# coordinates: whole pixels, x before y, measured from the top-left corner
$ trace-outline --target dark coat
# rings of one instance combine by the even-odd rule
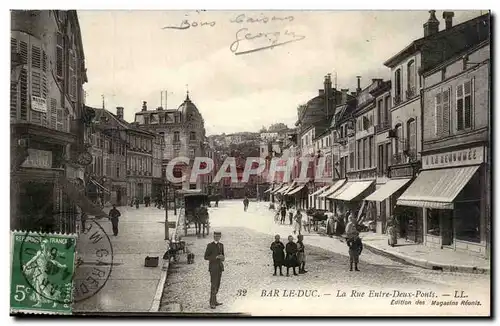
[[[288,267],[294,267],[298,266],[297,249],[298,251],[297,244],[293,242],[287,242],[285,250],[286,250],[285,265]]]
[[[284,244],[280,241],[277,242],[275,241],[271,244],[270,248],[273,252],[272,256],[273,258],[274,266],[281,266],[284,264],[285,256],[284,250],[285,248]]]
[[[116,219],[114,220],[118,221],[118,219],[121,215],[121,214],[116,208],[112,208],[109,213],[108,215],[109,215],[111,219]]]
[[[222,243],[217,244],[214,242],[212,242],[208,244],[205,252],[204,259],[209,261],[209,271],[212,272],[220,272],[224,271],[224,267],[222,261],[216,258],[218,254],[219,255],[224,255],[225,257],[224,251],[224,247]]]
[[[355,238],[356,239],[351,238],[347,240],[347,244],[349,248],[349,254],[352,255],[359,256],[361,253],[363,249],[363,245],[361,240],[359,237]]]

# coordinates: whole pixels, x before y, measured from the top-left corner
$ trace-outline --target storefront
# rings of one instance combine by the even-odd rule
[[[407,188],[411,181],[411,178],[402,178],[400,179],[390,179],[384,184],[378,187],[372,194],[365,198],[366,201],[371,201],[379,204],[381,208],[379,209],[380,213],[377,214],[376,221],[377,227],[376,225],[377,233],[384,234],[386,230],[387,218],[386,212],[390,209],[390,214],[393,213],[392,210],[399,195]]]
[[[331,212],[335,212],[335,205],[334,201],[330,198],[328,197],[337,191],[343,186],[347,183],[347,179],[340,179],[342,180],[337,180],[334,184],[321,193],[318,197],[318,198],[320,202],[320,208]]]
[[[486,151],[484,146],[423,156],[423,170],[416,179],[398,199],[397,204],[401,206],[419,207],[423,215],[424,243],[429,246],[444,249],[462,251],[481,256],[487,256],[486,252],[487,242],[486,222],[488,189],[487,184],[489,176],[487,169]]]
[[[363,199],[373,192],[374,192],[375,188],[375,180],[369,180],[367,181],[348,181],[332,194],[327,197],[329,199],[335,201],[335,210],[341,214],[345,213],[347,209],[356,214],[355,216],[358,217],[360,212],[364,206],[363,205]]]
[[[324,203],[323,205],[321,204],[325,202],[324,197],[321,197],[320,199],[319,195],[320,195],[326,191],[326,190],[332,186],[331,184],[327,185],[326,185],[320,188],[311,194],[312,199],[313,203],[313,207],[316,209],[324,209]]]

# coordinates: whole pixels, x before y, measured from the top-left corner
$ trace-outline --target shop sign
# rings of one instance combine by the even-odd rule
[[[28,149],[28,156],[22,165],[22,167],[26,167],[43,168],[49,169],[52,168],[52,153],[51,151],[47,151],[35,149]]]
[[[484,146],[476,147],[467,149],[449,152],[430,155],[424,156],[422,165],[423,169],[439,168],[448,167],[468,165],[479,164],[484,163],[484,148]]]
[[[45,113],[47,113],[47,103],[46,99],[40,98],[42,97],[32,96],[31,99],[31,109],[34,111]]]

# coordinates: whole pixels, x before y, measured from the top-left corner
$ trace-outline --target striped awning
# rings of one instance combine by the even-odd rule
[[[278,191],[284,187],[286,185],[282,184],[277,186],[269,193],[274,194],[278,192],[276,191]]]
[[[367,197],[366,196],[365,200],[372,201],[376,201],[380,202],[383,201],[389,197],[408,183],[411,179],[407,178],[409,179],[398,179],[390,180],[385,184],[383,185],[373,193]]]
[[[287,191],[287,195],[292,195],[297,193],[303,189],[304,189],[306,185],[301,185],[294,188],[294,189],[288,192]]]
[[[345,184],[346,180],[347,179],[340,179],[342,180],[338,180],[337,182],[324,192],[317,197],[321,197],[320,198],[326,197],[332,194],[342,187]]]
[[[89,215],[97,217],[109,217],[101,208],[93,203],[85,196],[83,192],[79,191],[77,187],[67,179],[63,176],[58,178],[58,182],[61,187],[63,191],[74,204],[78,205],[83,212]]]
[[[322,187],[313,193],[312,196],[318,195],[322,193],[324,191],[332,186],[333,185],[328,185],[323,187]]]
[[[357,181],[347,182],[344,186],[328,197],[328,198],[338,200],[346,201],[350,201],[362,194],[365,191],[376,181],[374,179],[369,181]]]
[[[266,193],[271,192],[274,188],[272,185],[271,187],[270,187],[266,190],[263,192]]]
[[[276,193],[283,194],[292,186],[289,185],[285,185],[285,186],[281,188],[281,189],[276,192]]]
[[[400,197],[397,201],[397,205],[404,206],[422,207],[434,209],[453,209],[454,205],[453,201],[481,166],[475,165],[473,166],[422,171],[416,179]],[[482,195],[478,194],[478,198]]]

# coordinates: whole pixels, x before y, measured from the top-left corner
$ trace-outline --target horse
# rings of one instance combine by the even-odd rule
[[[196,234],[198,237],[201,233],[204,238],[205,236],[205,229],[207,232],[207,236],[208,234],[208,228],[209,216],[208,211],[206,207],[200,207],[195,211],[194,216],[194,221],[193,221],[195,226]]]

